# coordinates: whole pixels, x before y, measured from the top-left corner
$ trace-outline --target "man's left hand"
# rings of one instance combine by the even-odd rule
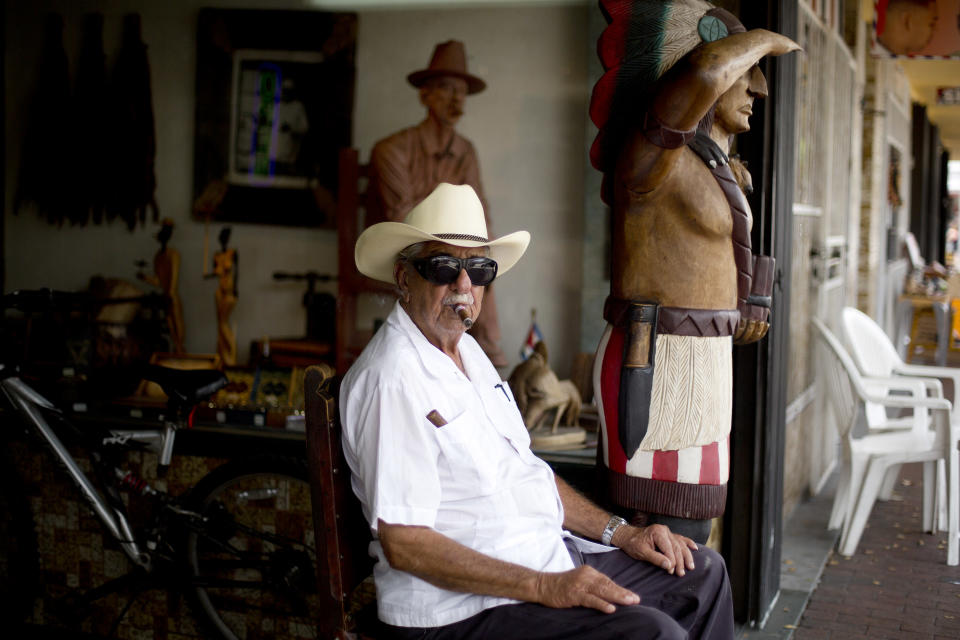
[[[633,558],[646,561],[662,568],[670,574],[684,576],[686,571],[695,569],[692,551],[698,549],[698,545],[688,537],[671,532],[667,525],[655,524],[645,527],[623,526],[619,528],[612,542]]]

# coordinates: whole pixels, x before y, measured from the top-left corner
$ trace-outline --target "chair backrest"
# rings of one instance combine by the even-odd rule
[[[853,358],[858,368],[864,375],[879,377],[890,377],[902,361],[889,337],[875,321],[864,313],[854,307],[845,307],[842,311],[842,324],[845,336],[851,348]]]
[[[337,223],[338,235],[338,284],[336,350],[336,372],[341,378],[372,336],[373,328],[358,328],[357,323],[359,296],[366,294],[393,295],[392,287],[363,276],[357,269],[354,260],[354,252],[356,241],[365,223],[362,211],[366,196],[360,186],[367,176],[367,166],[359,163],[357,150],[352,148],[340,149],[338,170]]]
[[[870,316],[853,307],[844,307],[841,316],[844,334],[857,367],[863,375],[881,378],[889,378],[903,363],[888,335]],[[873,402],[867,402],[865,410],[868,425],[875,426],[887,423],[887,412],[885,408]],[[886,395],[886,389],[878,386],[872,390],[882,395]]]
[[[819,319],[813,318],[812,323],[820,338],[819,360],[821,369],[822,383],[837,422],[837,429],[842,438],[846,438],[853,427],[857,414],[857,407],[861,397],[865,396],[865,389],[854,364],[836,336]]]
[[[317,553],[317,576],[322,605],[317,613],[320,637],[344,640],[354,637],[355,622],[348,603],[352,590],[371,573],[373,562],[366,551],[371,535],[358,501],[351,489],[350,470],[345,460],[341,443],[341,431],[335,400],[334,370],[326,364],[307,368],[304,381],[306,442]]]

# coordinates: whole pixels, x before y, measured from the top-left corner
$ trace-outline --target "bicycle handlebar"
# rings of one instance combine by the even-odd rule
[[[2,305],[4,309],[14,309],[24,312],[83,311],[90,311],[109,305],[136,302],[151,305],[165,303],[166,295],[153,293],[134,296],[107,298],[94,297],[90,292],[74,292],[42,288],[33,290],[16,290],[2,296]]]
[[[336,279],[336,275],[322,274],[312,271],[302,273],[273,272],[273,279],[278,280],[306,280],[309,282],[328,282]]]
[[[22,311],[49,311],[61,309],[72,309],[79,308],[87,303],[90,295],[45,288],[34,290],[18,290],[3,295],[3,307],[15,309]]]

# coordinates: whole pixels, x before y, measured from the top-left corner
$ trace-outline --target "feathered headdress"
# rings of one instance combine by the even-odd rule
[[[730,13],[703,0],[600,0],[600,8],[608,24],[598,41],[598,54],[605,72],[594,87],[590,107],[590,117],[599,130],[590,152],[591,162],[598,170],[606,172],[612,168],[616,153],[628,127],[644,114],[637,109],[645,106],[643,96],[648,95],[655,83],[682,58],[702,43],[713,41],[744,30],[739,21]]]

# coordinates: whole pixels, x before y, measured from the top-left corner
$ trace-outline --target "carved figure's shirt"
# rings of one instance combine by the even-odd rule
[[[384,221],[402,222],[407,213],[428,195],[441,181],[456,185],[467,184],[473,187],[484,206],[488,229],[490,225],[486,202],[480,182],[479,162],[475,149],[470,141],[455,132],[446,148],[434,148],[426,132],[426,121],[416,126],[402,130],[378,142],[371,151],[369,183],[367,191],[367,226]]]

